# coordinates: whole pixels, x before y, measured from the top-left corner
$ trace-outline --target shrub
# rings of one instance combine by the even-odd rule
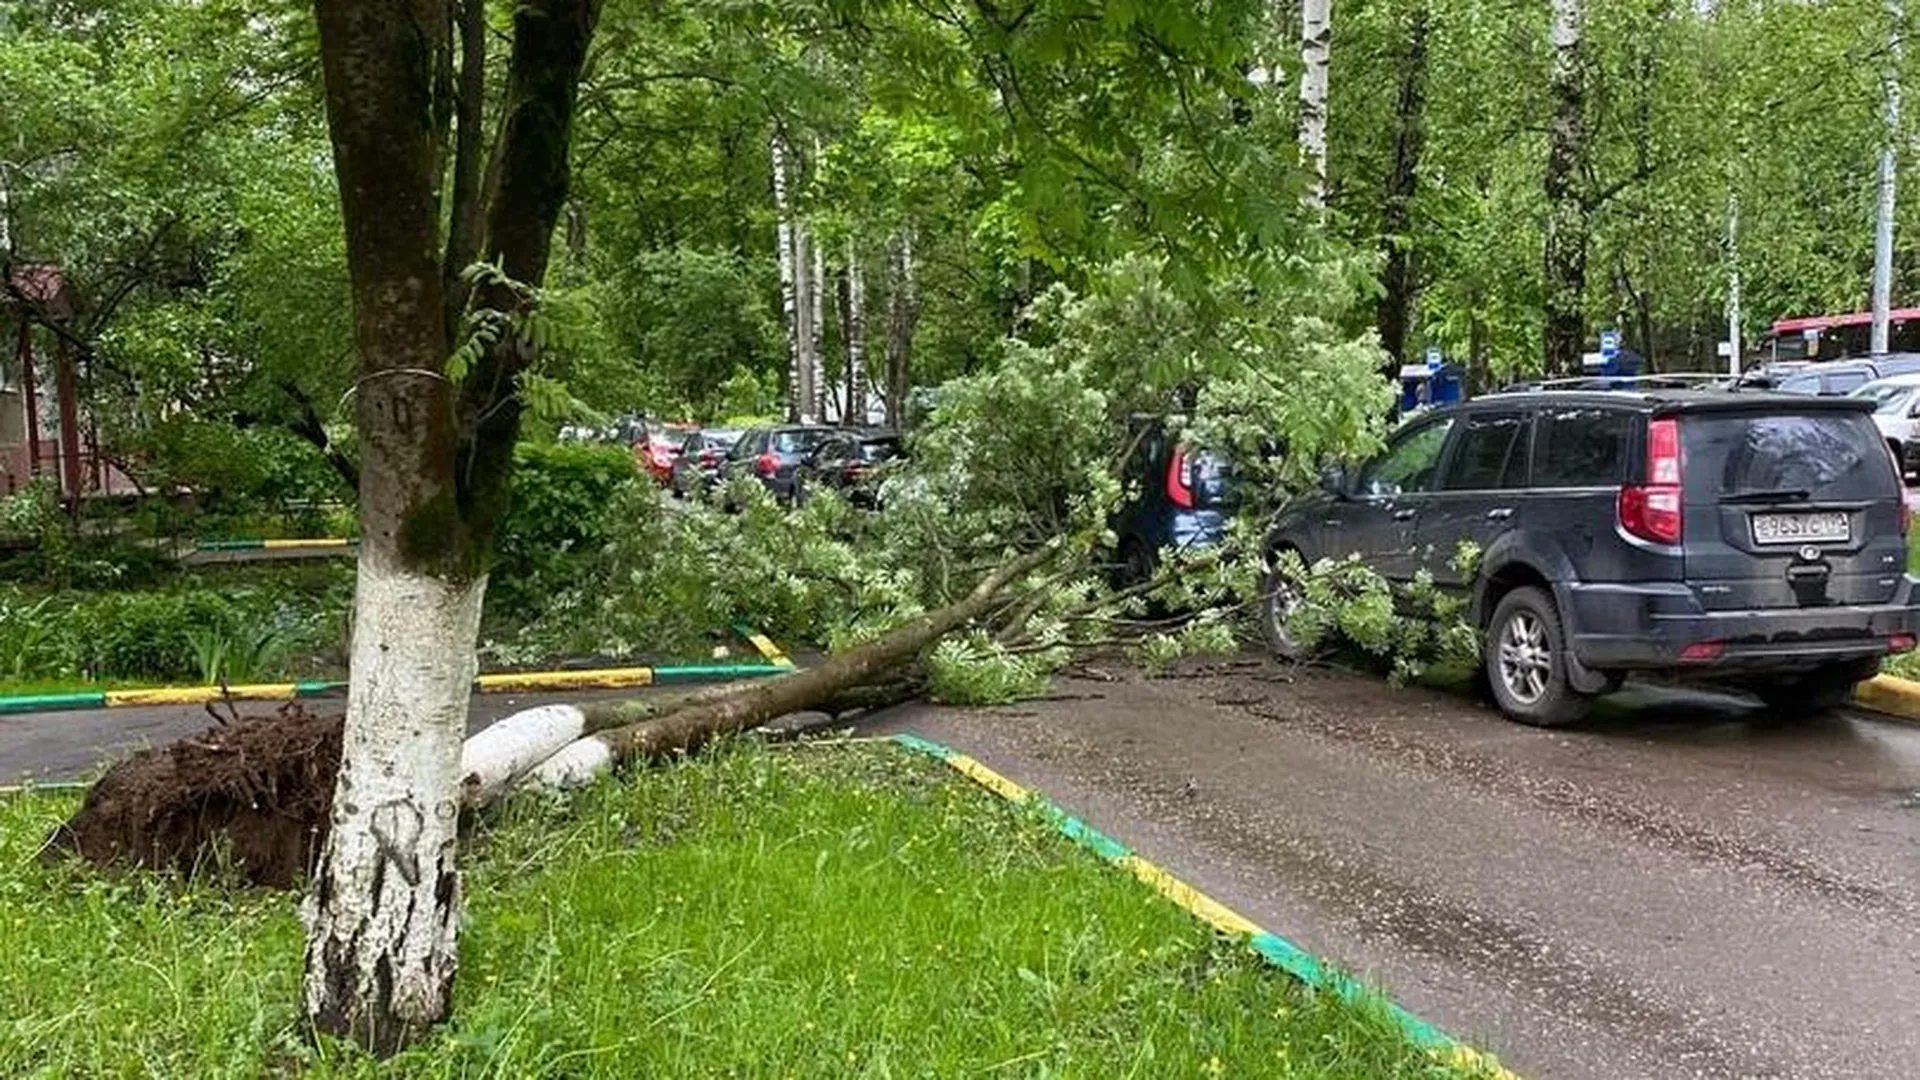
[[[644,486],[631,455],[625,448],[588,444],[523,444],[516,448],[512,504],[498,535],[498,558],[489,583],[490,603],[495,611],[512,617],[545,609],[549,594],[580,576],[583,559],[597,552],[622,526],[612,507],[623,490]]]

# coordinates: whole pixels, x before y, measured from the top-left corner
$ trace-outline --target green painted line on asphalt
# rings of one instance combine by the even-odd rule
[[[655,685],[713,681],[746,678],[756,678],[792,674],[794,668],[765,664],[749,665],[687,665],[654,667],[653,672]]]
[[[87,691],[72,693],[0,697],[0,715],[21,714],[40,712],[83,710],[104,708],[106,704],[106,691]]]
[[[320,680],[309,680],[295,683],[295,698],[300,699],[329,696],[347,688],[348,684],[344,681]]]
[[[226,539],[228,540],[205,540],[196,542],[195,550],[206,552],[253,550],[263,550],[265,545],[264,540]]]

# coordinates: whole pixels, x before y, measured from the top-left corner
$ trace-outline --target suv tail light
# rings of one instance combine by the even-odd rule
[[[719,452],[716,449],[708,448],[701,451],[700,456],[701,464],[709,466],[716,465],[720,460]]]
[[[1177,446],[1172,453],[1166,476],[1166,485],[1167,495],[1174,505],[1184,509],[1191,509],[1195,503],[1189,475],[1189,460],[1186,446]]]
[[[1641,484],[1623,486],[1618,495],[1617,514],[1620,528],[1630,535],[1653,543],[1676,545],[1681,542],[1683,531],[1683,468],[1678,419],[1659,418],[1649,421],[1647,439],[1646,482]]]
[[[779,461],[775,454],[768,452],[760,455],[756,461],[756,467],[759,474],[765,478],[772,478],[778,473]]]

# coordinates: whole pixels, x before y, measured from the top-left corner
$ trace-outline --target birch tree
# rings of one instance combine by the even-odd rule
[[[1317,210],[1324,206],[1327,186],[1327,130],[1332,0],[1302,0],[1302,33],[1301,44],[1302,74],[1299,91],[1299,144],[1302,157],[1309,171],[1309,184],[1306,200],[1309,207]]]
[[[1548,213],[1545,240],[1545,342],[1544,371],[1550,375],[1574,375],[1580,373],[1585,337],[1584,309],[1589,210],[1583,190],[1587,155],[1586,96],[1582,40],[1585,0],[1553,0],[1549,42],[1553,50],[1550,83],[1552,106],[1544,184]]]
[[[382,1054],[399,1050],[449,1013],[461,895],[456,857],[460,762],[480,611],[496,527],[507,506],[511,451],[520,423],[519,383],[536,357],[528,327],[570,180],[568,153],[578,82],[599,11],[599,0],[522,0],[515,12],[505,95],[489,160],[482,135],[486,32],[482,0],[415,0],[388,6],[357,0],[315,0],[327,114],[345,228],[359,373],[355,388],[360,450],[360,544],[343,752],[329,837],[301,912],[307,929],[303,1004],[311,1024]],[[441,200],[451,162],[451,206]],[[493,268],[483,276],[466,273],[477,262]]]
[[[802,299],[796,230],[791,200],[791,181],[788,171],[789,153],[784,132],[777,127],[772,134],[770,148],[772,185],[775,206],[777,259],[782,298],[782,318],[788,346],[788,369],[789,419],[799,419],[803,410],[804,332],[801,323]]]
[[[910,388],[913,340],[920,312],[916,280],[912,233],[903,230],[889,246],[887,282],[887,325],[884,345],[886,406],[889,423],[896,428],[904,427],[907,396]]]
[[[865,388],[865,284],[856,241],[849,236],[846,248],[846,277],[845,306],[842,316],[846,374],[844,423],[851,424],[863,423],[866,415]]]

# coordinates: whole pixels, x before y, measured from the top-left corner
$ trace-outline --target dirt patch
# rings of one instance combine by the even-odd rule
[[[245,716],[156,750],[145,751],[112,767],[90,790],[81,808],[49,839],[48,855],[73,854],[103,867],[128,866],[175,870],[184,874],[225,873],[255,885],[280,888],[293,885],[307,875],[326,835],[341,747],[342,716],[312,714],[292,702],[272,715]]]

